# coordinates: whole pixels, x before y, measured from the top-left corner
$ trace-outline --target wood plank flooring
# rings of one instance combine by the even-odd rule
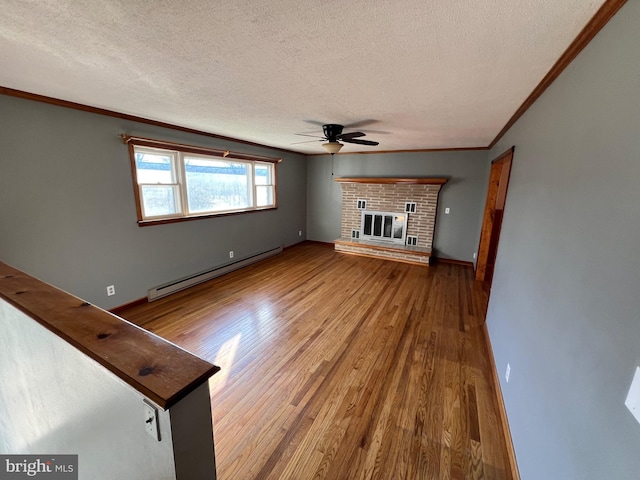
[[[257,479],[510,479],[505,443],[499,419],[488,355],[482,331],[487,295],[469,267],[442,264],[431,268],[336,253],[331,246],[304,242],[275,257],[149,304],[123,311],[122,316],[223,368],[210,381],[218,478],[222,480]]]

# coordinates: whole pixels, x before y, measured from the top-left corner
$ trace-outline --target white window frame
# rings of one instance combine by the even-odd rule
[[[171,158],[171,170],[173,174],[174,183],[144,183],[137,181],[137,165],[133,164],[136,171],[136,179],[138,190],[138,195],[140,200],[141,214],[143,219],[169,218],[177,218],[181,217],[184,203],[182,183],[184,183],[184,168],[180,168],[178,156],[178,152],[174,151],[159,149],[148,147],[142,147],[134,146],[134,154],[140,151],[144,153],[160,154]],[[153,215],[147,214],[144,199],[143,191],[144,187],[153,187],[158,185],[165,186],[174,186],[177,192],[174,196],[177,212],[173,214],[157,215]]]
[[[269,162],[257,161],[252,162],[252,178],[254,179],[253,186],[253,197],[252,202],[258,209],[269,208],[265,206],[257,206],[258,194],[258,187],[271,187],[272,191],[273,201],[274,205],[276,201],[275,195],[276,189],[276,170],[274,165],[271,169],[270,175],[271,183],[265,184],[257,184],[255,181],[255,168],[257,164],[263,166],[261,165],[269,166]]]
[[[123,141],[129,144],[129,148],[138,214],[138,224],[143,225],[195,219],[273,209],[277,208],[277,163],[281,160],[264,157],[234,153],[227,151],[178,144],[134,137],[123,135]],[[222,210],[192,211],[189,205],[186,158],[199,158],[219,162],[244,165],[247,169],[247,189],[248,205],[238,208],[230,208]],[[138,181],[138,167],[136,161],[136,153],[149,153],[171,157],[171,169],[175,183],[142,183]],[[146,211],[142,188],[155,185],[170,185],[177,189],[174,199],[177,212],[159,215],[149,215]],[[264,184],[256,184],[256,164],[270,168],[270,183]],[[258,187],[265,187],[271,190],[267,194],[267,198],[271,197],[271,204],[258,206]]]

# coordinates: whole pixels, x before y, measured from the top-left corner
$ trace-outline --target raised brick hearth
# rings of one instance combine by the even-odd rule
[[[341,237],[334,242],[336,251],[359,255],[371,256],[415,264],[428,265],[431,253],[435,223],[438,195],[441,187],[447,180],[443,178],[335,178],[342,186],[342,204]],[[352,232],[361,230],[362,209],[358,208],[358,200],[366,200],[366,210],[375,211],[404,213],[406,202],[416,202],[415,212],[408,214],[406,235],[418,238],[416,246],[393,244],[386,241],[368,240],[352,237]]]

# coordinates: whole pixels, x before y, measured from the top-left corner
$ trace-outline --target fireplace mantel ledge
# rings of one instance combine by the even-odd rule
[[[340,183],[352,183],[375,184],[411,184],[422,185],[420,184],[429,185],[444,185],[449,180],[446,178],[403,178],[381,177],[337,177],[333,180]]]

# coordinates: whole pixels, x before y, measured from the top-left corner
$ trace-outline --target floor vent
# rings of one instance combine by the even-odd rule
[[[148,300],[152,301],[217,277],[265,259],[280,253],[283,251],[283,247],[278,247],[273,249],[260,253],[211,269],[186,277],[176,280],[148,290]]]

